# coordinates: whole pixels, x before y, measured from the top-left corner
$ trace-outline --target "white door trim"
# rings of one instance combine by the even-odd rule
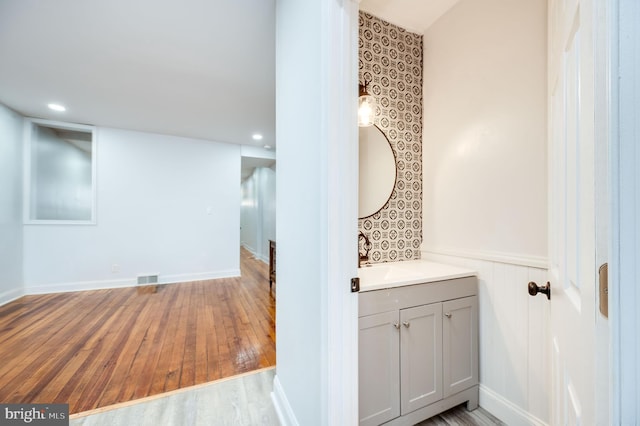
[[[322,419],[322,424],[335,425],[356,425],[358,421],[358,294],[350,292],[349,279],[357,276],[358,143],[357,112],[358,34],[358,2],[354,0],[325,1],[322,33],[324,66],[322,87],[328,104],[321,109],[327,114],[322,129],[328,131],[324,138],[327,142],[327,195],[327,246],[323,251],[327,257],[327,281],[328,285],[326,314],[328,361],[322,375],[324,381],[322,395],[328,399],[326,419]]]
[[[609,175],[610,159],[609,150],[610,146],[611,96],[610,78],[611,74],[611,3],[598,1],[594,5],[594,58],[595,104],[594,115],[595,205],[595,261],[593,272],[597,277],[600,266],[609,261],[610,229],[610,199],[609,194],[610,186]],[[610,386],[610,320],[599,311],[600,296],[596,277],[595,298],[595,333],[594,348],[596,367],[595,375],[595,424],[610,424],[611,391]]]
[[[356,425],[358,420],[358,294],[350,292],[350,278],[357,276],[358,141],[357,134],[357,27],[358,8],[355,0],[315,0],[303,2],[295,0],[276,0],[276,126],[278,144],[277,226],[279,279],[276,326],[277,340],[277,366],[272,399],[281,423],[285,425]]]
[[[637,403],[640,397],[640,337],[638,333],[640,326],[640,317],[637,313],[640,305],[640,292],[637,287],[640,282],[640,230],[637,219],[640,215],[640,172],[638,165],[640,161],[640,131],[637,120],[640,115],[640,29],[637,24],[640,20],[640,3],[635,0],[614,0],[612,4],[611,23],[612,32],[611,49],[611,150],[610,154],[611,192],[611,236],[610,259],[609,316],[611,323],[611,424],[634,424],[640,417],[640,407]]]

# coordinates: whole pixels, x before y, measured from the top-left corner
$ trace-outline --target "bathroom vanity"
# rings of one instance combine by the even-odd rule
[[[478,406],[478,314],[477,285],[474,271],[436,263],[418,260],[414,261],[379,264],[359,269],[360,284],[359,307],[359,425],[412,425],[464,402],[470,411]]]

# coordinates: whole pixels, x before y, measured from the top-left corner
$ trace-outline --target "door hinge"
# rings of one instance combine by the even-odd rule
[[[354,277],[356,278],[351,278],[351,292],[359,292],[360,288],[360,282],[359,277]]]
[[[599,309],[602,315],[606,318],[608,318],[608,263],[604,263],[599,269]]]

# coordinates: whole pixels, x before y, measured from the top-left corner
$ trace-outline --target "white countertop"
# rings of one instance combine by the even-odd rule
[[[422,260],[381,263],[364,266],[358,269],[358,276],[360,279],[360,292],[370,291],[403,286],[447,280],[472,276],[476,276],[477,272],[473,270],[445,264]]]

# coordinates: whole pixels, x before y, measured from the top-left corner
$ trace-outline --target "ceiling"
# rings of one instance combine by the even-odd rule
[[[196,138],[238,144],[275,147],[275,0],[55,0],[0,0],[0,102],[26,116]],[[46,108],[52,102],[67,106],[65,113],[57,113]],[[260,133],[265,137],[260,141],[253,141],[252,133]]]
[[[26,116],[262,147],[268,145],[275,147],[275,0],[55,0],[0,0],[0,102]],[[362,9],[412,31],[421,32],[459,0],[361,0]],[[68,110],[62,113],[49,110],[46,105],[52,102],[64,104]],[[262,133],[263,140],[252,140],[252,133]]]
[[[460,0],[361,0],[360,5],[360,9],[370,13],[389,22],[416,33],[423,34],[427,28],[431,26],[435,21],[456,4]]]
[[[243,182],[250,177],[255,169],[259,167],[266,168],[270,168],[274,167],[276,163],[276,159],[263,158],[259,158],[249,157],[243,156],[241,160],[241,181]]]

